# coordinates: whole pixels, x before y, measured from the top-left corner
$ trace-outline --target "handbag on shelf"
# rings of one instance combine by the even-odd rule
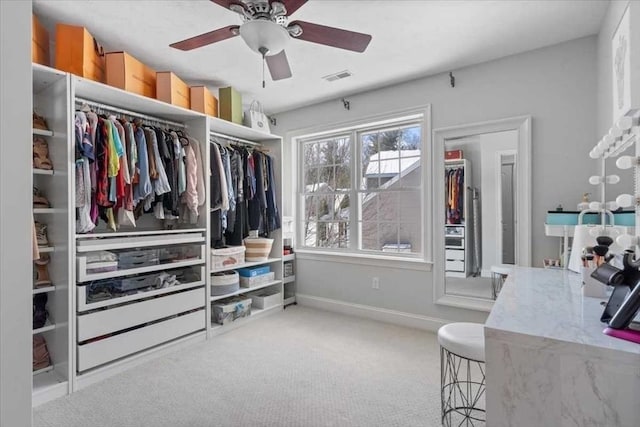
[[[245,112],[244,119],[244,125],[253,129],[261,131],[261,132],[270,133],[269,119],[264,112],[262,105],[259,101],[254,100],[250,105],[250,109]]]

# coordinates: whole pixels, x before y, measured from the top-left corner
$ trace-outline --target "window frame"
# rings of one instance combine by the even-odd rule
[[[364,259],[387,261],[396,266],[401,263],[408,268],[430,271],[433,250],[432,245],[432,217],[433,147],[431,135],[431,105],[427,105],[393,112],[336,125],[298,131],[291,135],[294,183],[293,205],[296,213],[295,236],[297,243],[297,253],[315,259],[319,257],[339,257],[342,262],[351,262],[361,264]],[[362,154],[360,136],[365,133],[396,127],[404,127],[411,124],[421,125],[421,149],[420,159],[422,171],[420,179],[420,204],[422,212],[420,225],[422,229],[421,253],[402,253],[367,250],[357,248],[361,244],[360,215],[361,204],[359,198],[362,193],[361,184]],[[350,195],[357,198],[350,205],[350,216],[349,220],[350,232],[349,246],[345,248],[330,248],[301,246],[304,239],[304,224],[305,220],[304,201],[306,183],[304,177],[304,144],[315,140],[335,137],[350,134],[351,156],[350,164],[351,172],[351,184]]]

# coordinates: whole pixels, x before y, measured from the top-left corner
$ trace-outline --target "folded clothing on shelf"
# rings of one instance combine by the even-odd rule
[[[98,273],[105,272],[114,271],[118,269],[118,258],[116,254],[112,252],[106,251],[96,251],[94,252],[88,252],[85,257],[86,259],[86,272],[90,274],[91,273]]]
[[[120,278],[106,279],[94,281],[87,284],[87,299],[86,303],[92,303],[135,294],[179,285],[186,282],[198,280],[194,276],[188,272],[159,272],[150,274],[125,278]]]

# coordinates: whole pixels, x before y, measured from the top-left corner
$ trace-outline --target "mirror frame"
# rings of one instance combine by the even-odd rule
[[[432,181],[433,185],[433,248],[434,300],[437,304],[464,308],[482,311],[490,311],[495,301],[476,297],[446,294],[445,271],[444,228],[445,220],[444,161],[445,141],[449,139],[460,138],[482,134],[514,130],[518,132],[516,164],[517,172],[516,200],[518,216],[517,221],[517,266],[531,266],[531,199],[532,195],[531,178],[531,116],[526,115],[503,119],[435,129],[433,131]]]

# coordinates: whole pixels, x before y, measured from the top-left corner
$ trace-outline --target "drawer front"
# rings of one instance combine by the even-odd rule
[[[464,260],[465,256],[464,250],[456,250],[449,249],[445,250],[445,259],[448,260]]]
[[[84,341],[91,338],[97,337],[183,312],[205,306],[205,288],[199,288],[193,290],[165,296],[110,309],[77,316],[77,327],[78,341]]]
[[[463,261],[453,261],[447,260],[445,266],[446,264],[446,271],[453,271],[464,272],[465,270],[465,265]]]
[[[84,371],[163,343],[171,340],[205,328],[205,309],[161,322],[94,342],[77,346],[78,371]]]

